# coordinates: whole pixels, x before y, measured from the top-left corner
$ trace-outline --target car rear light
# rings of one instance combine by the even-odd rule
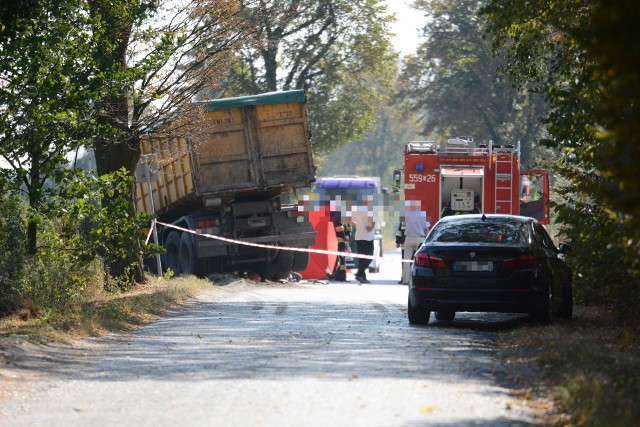
[[[441,268],[445,268],[445,262],[442,258],[431,256],[427,253],[418,253],[415,257],[415,264],[418,266],[435,269]]]
[[[195,221],[195,225],[196,229],[202,229],[206,228],[217,227],[219,224],[219,219],[201,219]]]
[[[535,257],[530,254],[523,254],[516,257],[503,260],[501,263],[501,269],[529,269],[535,267]]]

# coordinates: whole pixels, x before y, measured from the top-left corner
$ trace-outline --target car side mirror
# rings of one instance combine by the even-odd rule
[[[558,250],[559,253],[567,253],[572,251],[572,249],[570,245],[566,243],[560,243]]]

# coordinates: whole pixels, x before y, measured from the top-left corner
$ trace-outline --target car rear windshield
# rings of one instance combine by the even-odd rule
[[[493,220],[475,220],[471,221],[457,221],[440,223],[434,228],[427,239],[428,242],[465,243],[489,243],[510,245],[517,244],[526,244],[529,240],[526,223],[522,222],[507,221],[501,220],[497,221]]]

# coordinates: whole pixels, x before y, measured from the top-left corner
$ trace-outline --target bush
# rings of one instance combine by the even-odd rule
[[[35,255],[26,255],[28,205],[17,196],[0,198],[0,315],[6,315],[26,307],[32,314],[50,310],[64,310],[104,289],[111,292],[129,289],[136,284],[132,280],[136,263],[126,266],[124,276],[114,277],[109,274],[111,264],[141,257],[141,250],[147,250],[153,255],[154,245],[144,246],[145,233],[141,231],[149,224],[150,215],[143,213],[134,215],[129,213],[132,178],[124,171],[98,178],[88,176],[80,170],[60,172],[56,177],[58,186],[50,191],[46,204],[40,211],[31,213],[32,218],[37,218],[38,230],[37,250]],[[104,208],[101,203],[107,197],[111,202]]]
[[[109,273],[104,275],[104,288],[113,291],[130,289],[134,284],[134,270],[139,269],[142,253],[155,254],[155,245],[144,245],[146,235],[142,230],[149,225],[152,215],[142,212],[134,213],[130,212],[131,205],[130,201],[133,178],[124,169],[115,173],[104,175],[98,178],[86,175],[79,171],[71,171],[65,175],[61,185],[54,193],[48,216],[59,219],[58,229],[63,239],[71,245],[78,256],[84,259],[101,259],[107,272],[112,271],[111,266],[127,260],[123,276],[112,277]],[[108,204],[103,205],[103,200],[109,200]]]
[[[39,251],[37,255],[29,257],[17,282],[16,289],[20,296],[22,306],[42,308],[46,311],[52,309],[63,311],[73,304],[84,302],[95,292],[95,287],[101,283],[101,276],[103,272],[101,265],[97,260],[88,262],[80,261],[68,252],[61,251],[53,250]]]
[[[562,234],[570,240],[573,251],[567,256],[574,272],[574,292],[577,300],[582,303],[604,305],[613,310],[619,317],[636,323],[640,322],[640,245],[640,234],[629,217],[617,212],[602,203],[595,202],[599,198],[594,196],[600,180],[592,179],[591,185],[566,184],[555,189],[559,195],[555,209],[557,222],[563,224]],[[585,174],[578,177],[587,182],[589,175]]]
[[[5,197],[0,200],[0,316],[5,315],[15,310],[19,306],[20,296],[15,284],[16,279],[20,276],[26,261],[26,224],[25,220],[26,206],[18,197]]]
[[[40,229],[37,254],[33,255],[26,255],[26,209],[22,201],[15,204],[23,208],[15,211],[15,217],[11,223],[22,224],[14,233],[15,240],[9,240],[10,234],[5,234],[4,244],[10,245],[3,257],[20,260],[15,265],[6,284],[13,299],[13,308],[26,307],[33,311],[39,311],[51,309],[63,309],[72,303],[86,300],[87,290],[101,282],[102,270],[100,261],[80,250],[77,242],[81,240],[78,235],[71,237],[67,234],[63,234],[59,231],[70,218],[62,217],[51,219],[39,218]]]

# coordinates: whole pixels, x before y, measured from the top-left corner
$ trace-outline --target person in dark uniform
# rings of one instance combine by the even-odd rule
[[[351,224],[342,221],[342,217],[340,209],[330,210],[330,218],[335,230],[338,245],[337,250],[344,253],[348,251],[349,247],[349,241],[352,230]],[[342,255],[337,256],[335,265],[333,271],[329,276],[330,280],[345,282],[347,281],[346,268],[346,257]]]
[[[452,212],[451,206],[449,202],[445,202],[441,214],[441,218],[443,218],[447,216],[453,215],[453,210]]]
[[[401,248],[401,259],[405,258],[404,257],[404,248],[405,234],[406,226],[404,216],[401,216],[398,227],[395,237],[396,248]],[[398,283],[402,283],[402,276],[401,278]]]
[[[474,198],[474,208],[472,212],[473,213],[481,213],[481,208],[480,199],[479,195],[476,194]]]

